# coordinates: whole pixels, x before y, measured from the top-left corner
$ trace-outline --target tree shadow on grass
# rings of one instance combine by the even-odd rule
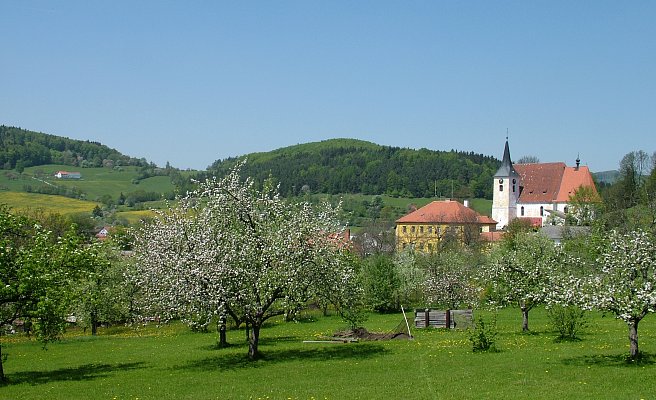
[[[298,360],[309,361],[342,360],[340,359],[365,359],[383,355],[388,351],[381,344],[367,343],[360,343],[358,344],[331,344],[327,347],[319,348],[275,350],[267,350],[261,353],[261,357],[254,361],[249,359],[245,352],[226,354],[218,354],[214,356],[173,367],[175,369],[217,370],[221,371],[265,367],[281,363]]]
[[[34,386],[44,384],[55,381],[86,381],[106,377],[112,373],[120,371],[128,371],[145,367],[143,362],[136,362],[134,363],[104,364],[87,364],[75,367],[56,369],[58,370],[40,371],[28,371],[9,374],[7,383],[11,385],[16,384],[27,383]]]
[[[592,355],[567,358],[562,360],[563,364],[567,365],[582,366],[595,366],[618,367],[640,367],[654,365],[656,364],[656,354],[641,353],[637,359],[633,360],[625,353],[612,355],[608,354]]]
[[[276,336],[278,337],[266,338],[260,338],[259,341],[260,346],[264,345],[268,347],[274,346],[281,343],[298,342],[300,341],[299,337],[295,336]],[[247,346],[248,342],[244,339],[240,340],[232,341],[225,347],[220,346],[216,343],[208,345],[200,346],[200,349],[212,351],[219,350],[229,347],[236,347]]]

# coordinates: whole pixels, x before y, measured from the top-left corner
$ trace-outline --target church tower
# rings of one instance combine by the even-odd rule
[[[505,228],[511,220],[517,216],[517,203],[520,193],[520,177],[514,168],[511,160],[508,142],[506,137],[504,152],[501,166],[495,174],[493,180],[493,194],[492,217],[497,223],[497,230]]]

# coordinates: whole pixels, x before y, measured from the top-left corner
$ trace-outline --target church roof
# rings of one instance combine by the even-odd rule
[[[519,202],[526,203],[544,203],[551,202],[557,198],[560,188],[562,179],[566,165],[562,162],[546,163],[518,164],[515,167],[520,176],[522,188],[519,197]]]
[[[504,152],[502,160],[502,163],[500,167],[497,171],[494,176],[497,177],[507,177],[517,175],[517,171],[513,168],[513,164],[511,160],[508,141],[506,139],[505,145]]]
[[[489,217],[481,215],[472,209],[457,201],[451,200],[445,200],[443,201],[434,201],[425,206],[418,209],[398,219],[395,223],[433,223],[454,224],[475,223],[473,224],[493,225],[498,223]]]
[[[523,203],[538,203],[567,202],[572,194],[581,186],[586,186],[595,187],[591,174],[587,166],[575,167],[568,167],[562,162],[550,163],[518,164],[514,166],[520,176],[522,187],[518,202]]]
[[[587,166],[581,166],[577,168],[573,167],[567,167],[564,172],[559,192],[556,201],[561,202],[567,202],[577,189],[582,186],[591,187],[596,190],[592,175]]]

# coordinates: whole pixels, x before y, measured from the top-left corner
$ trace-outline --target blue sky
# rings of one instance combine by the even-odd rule
[[[144,157],[160,166],[169,161],[176,167],[203,169],[217,159],[332,138],[354,138],[401,147],[472,151],[501,158],[507,128],[513,159],[532,154],[542,161],[564,161],[571,165],[578,154],[593,171],[615,169],[623,155],[633,150],[656,152],[656,1],[260,1],[60,1],[0,0],[0,123],[77,139],[99,141],[131,156]]]

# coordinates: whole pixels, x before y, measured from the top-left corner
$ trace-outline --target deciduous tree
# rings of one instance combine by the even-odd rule
[[[542,303],[546,300],[551,278],[557,274],[556,268],[560,262],[557,258],[558,252],[552,241],[541,235],[533,233],[517,233],[511,242],[506,242],[492,254],[491,262],[486,266],[484,273],[484,281],[491,285],[491,299],[499,304],[513,304],[519,307],[523,316],[522,328],[524,332],[529,331],[529,312],[537,305]]]
[[[64,329],[71,299],[72,287],[76,279],[84,267],[97,261],[97,255],[93,248],[82,246],[82,242],[72,229],[62,237],[56,237],[29,218],[11,214],[6,206],[0,205],[0,327],[6,327],[19,319],[32,327],[37,337],[45,343],[55,339]],[[0,346],[0,380],[4,380],[3,359]]]
[[[160,212],[155,220],[146,224],[137,232],[135,246],[137,260],[136,281],[143,291],[151,313],[156,312],[167,318],[177,316],[204,315],[208,320],[224,311],[249,325],[249,356],[255,359],[258,355],[259,334],[263,323],[270,318],[299,309],[310,299],[323,293],[341,293],[342,288],[347,287],[354,274],[341,234],[342,228],[337,221],[337,209],[326,204],[315,209],[309,203],[284,201],[269,180],[259,190],[252,179],[240,180],[238,166],[222,179],[209,179],[180,201],[176,206]]]
[[[613,313],[627,324],[629,332],[630,356],[633,360],[639,356],[638,337],[638,325],[647,314],[656,311],[656,241],[653,234],[642,231],[637,231],[626,233],[619,233],[614,231],[610,234],[598,260],[599,269],[595,275],[584,280],[580,285],[581,289],[576,297],[588,308],[593,308]]]

